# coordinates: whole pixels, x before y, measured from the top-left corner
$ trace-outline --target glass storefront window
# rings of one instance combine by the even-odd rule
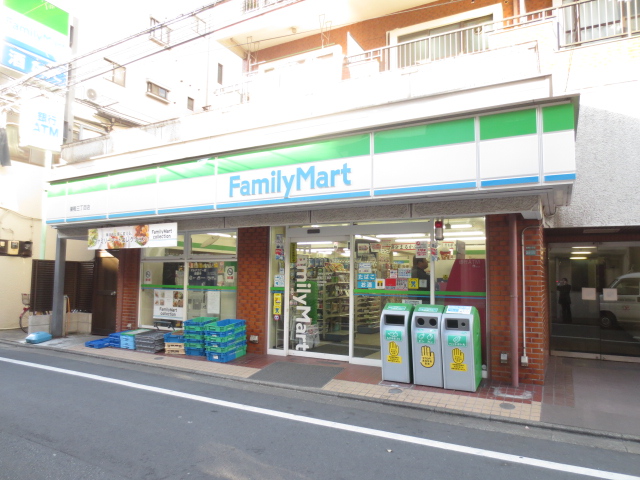
[[[208,233],[194,233],[190,235],[191,246],[190,257],[209,256],[213,256],[217,257],[224,256],[235,257],[237,254],[237,239],[235,233],[219,232],[212,232]]]
[[[181,326],[182,321],[200,317],[235,318],[236,313],[237,269],[237,235],[235,231],[198,233],[194,232],[180,233],[178,247],[151,248],[145,249],[142,265],[142,276],[139,325],[144,326],[152,326],[159,321],[167,325],[169,321],[175,326]],[[174,261],[160,260],[169,257],[182,257],[187,260]],[[190,248],[185,249],[184,238],[189,238]]]
[[[184,234],[178,234],[178,245],[170,247],[156,247],[144,248],[142,252],[144,258],[155,258],[178,257],[182,257],[184,254]]]
[[[270,312],[269,348],[278,349],[282,350],[284,347],[284,309],[285,279],[286,275],[285,270],[285,227],[274,227],[271,229],[270,268],[271,275],[270,284]]]

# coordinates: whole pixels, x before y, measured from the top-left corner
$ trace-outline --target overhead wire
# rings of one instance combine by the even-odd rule
[[[39,82],[35,87],[41,90],[46,90],[51,94],[64,98],[68,89],[98,77],[103,76],[117,68],[114,64],[123,67],[151,58],[161,53],[182,47],[196,40],[205,38],[223,28],[227,28],[229,23],[209,29],[209,25],[214,25],[213,19],[215,7],[223,0],[217,1],[157,24],[121,39],[77,56],[68,61],[50,65],[42,71],[33,73],[0,87],[0,95],[12,89],[26,86],[33,87],[30,82],[34,79],[47,82],[62,72],[72,79],[66,86],[46,86]],[[149,41],[148,35],[186,20],[184,25],[170,31],[173,40],[167,45],[159,45]],[[313,33],[321,29],[315,28],[303,32],[299,32],[236,43],[237,47],[244,48],[256,43]],[[437,4],[432,4],[398,12],[394,12],[376,17],[369,20],[414,12],[448,4],[461,2],[463,0],[451,0]],[[201,18],[207,26],[206,33],[198,33],[188,21],[194,17]],[[355,23],[351,22],[335,26],[331,29],[341,28]],[[203,47],[193,55],[206,51],[211,52],[209,47]],[[105,61],[106,57],[114,63],[108,65]],[[208,12],[207,19],[198,15]],[[148,123],[148,121],[137,118],[141,123]],[[214,50],[227,50],[225,46]],[[147,113],[135,112],[148,117]],[[115,49],[120,46],[124,47],[120,50]],[[4,98],[0,97],[0,103]]]

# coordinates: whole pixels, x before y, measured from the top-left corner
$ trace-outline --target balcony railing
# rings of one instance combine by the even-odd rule
[[[378,101],[382,102],[451,90],[468,88],[521,78],[528,78],[541,72],[539,49],[568,49],[585,44],[640,34],[639,13],[640,0],[585,0],[575,3],[448,32],[394,45],[389,45],[343,58],[338,46],[331,60],[326,60],[330,55],[322,55],[310,58],[291,57],[290,62],[258,66],[239,83],[215,90],[210,109],[232,112],[238,106],[250,109],[241,112],[250,119],[263,107],[281,109],[284,100],[296,98],[296,105],[316,105],[316,110],[325,112],[342,109],[355,97],[354,104]],[[63,158],[71,164],[98,156],[127,151],[128,145],[160,145],[197,138],[197,119],[189,117],[148,126],[134,131],[114,132],[109,136],[63,146]],[[266,0],[244,0],[247,7],[263,8]],[[292,3],[301,0],[282,0],[281,4]],[[367,95],[367,91],[376,91],[375,95]]]
[[[282,6],[283,5],[300,1],[301,0],[243,0],[243,13],[254,12],[263,9],[272,7],[278,5]]]

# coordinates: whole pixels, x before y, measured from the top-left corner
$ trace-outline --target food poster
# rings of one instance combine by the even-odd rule
[[[88,229],[88,246],[89,250],[108,249],[141,248],[156,247],[169,247],[178,245],[178,238],[177,223],[167,223],[163,224],[158,224],[127,226]]]
[[[153,318],[156,319],[183,320],[184,292],[181,290],[154,289],[154,295]]]

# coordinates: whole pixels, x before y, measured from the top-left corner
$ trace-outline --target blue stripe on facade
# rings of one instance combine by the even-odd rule
[[[240,202],[221,204],[218,205],[218,209],[233,208],[250,206],[269,205],[287,203],[295,203],[303,201],[310,201],[329,200],[345,198],[359,198],[370,197],[370,191],[363,191],[361,192],[356,192],[333,194],[310,196],[305,196],[283,199],[258,200],[254,201]]]
[[[65,219],[57,219],[55,220],[47,220],[46,223],[47,224],[61,223],[65,223]]]
[[[109,214],[109,218],[122,218],[138,216],[147,215],[155,215],[157,211],[153,210],[146,210],[148,211],[143,211],[124,213],[113,214]]]
[[[83,217],[69,218],[65,221],[68,222],[73,222],[86,221],[97,220],[108,219],[107,215],[98,215],[100,216]]]
[[[388,195],[392,194],[415,193],[432,191],[451,190],[463,189],[476,187],[476,182],[465,182],[459,183],[438,185],[414,187],[406,187],[374,190],[374,195]]]
[[[482,181],[481,184],[482,187],[495,186],[509,185],[529,183],[535,183],[539,182],[539,176],[530,176],[532,177],[511,178],[507,178],[503,179]]]
[[[575,180],[576,178],[576,174],[556,174],[552,175],[547,175],[544,177],[545,181],[550,181],[548,182],[554,181]]]
[[[182,207],[163,209],[159,209],[157,214],[174,213],[182,212],[199,211],[205,211],[214,210],[214,205],[205,205],[207,206],[186,207]]]

